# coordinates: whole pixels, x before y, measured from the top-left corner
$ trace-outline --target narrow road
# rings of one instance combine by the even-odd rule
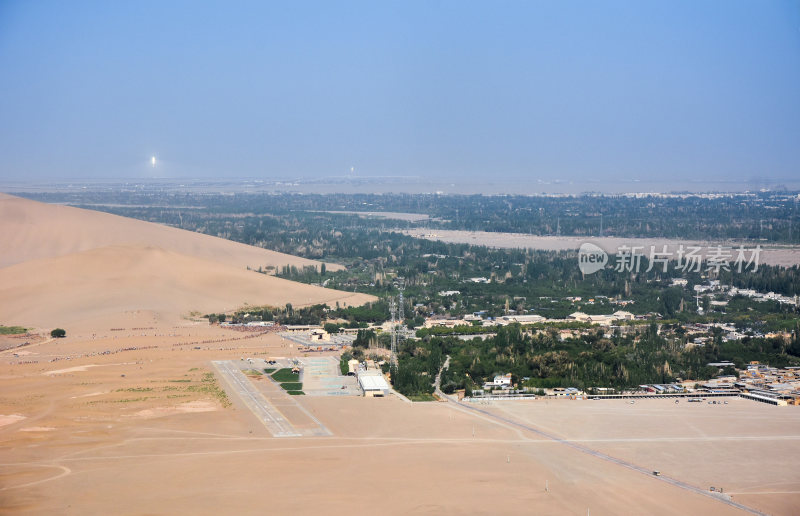
[[[436,395],[442,397],[443,399],[447,399],[447,396],[440,390],[441,378],[442,372],[449,367],[450,360],[450,356],[448,354],[444,363],[438,372],[434,382],[435,392]]]

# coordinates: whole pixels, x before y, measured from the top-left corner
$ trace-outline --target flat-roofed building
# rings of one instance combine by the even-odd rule
[[[363,392],[365,397],[380,397],[388,395],[391,390],[386,380],[382,375],[376,374],[363,373],[358,376],[359,385]]]
[[[613,313],[612,316],[615,320],[634,320],[635,317],[633,313],[626,311],[624,311],[620,310]]]
[[[546,318],[540,315],[536,314],[529,314],[527,315],[510,315],[501,317],[501,319],[510,322],[514,322],[522,324],[527,324],[538,323],[546,321]]]

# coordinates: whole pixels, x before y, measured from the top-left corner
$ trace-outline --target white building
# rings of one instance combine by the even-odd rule
[[[357,359],[352,359],[348,361],[348,375],[352,373],[352,375],[355,375],[358,371],[360,363]]]
[[[603,326],[611,326],[615,318],[611,315],[592,315],[588,317],[588,322],[592,324],[597,324]]]
[[[582,322],[589,322],[590,317],[586,314],[578,311],[571,314],[567,316],[567,319],[572,320],[574,320]]]
[[[311,330],[309,338],[313,341],[330,341],[331,337],[329,333],[323,329],[315,329]]]
[[[540,315],[532,314],[530,315],[514,315],[504,316],[500,319],[510,322],[514,322],[522,324],[540,323],[546,321],[546,319]]]
[[[511,373],[508,373],[504,375],[496,375],[492,382],[487,382],[483,385],[485,389],[491,389],[495,388],[507,389],[511,388],[512,384],[512,377]]]
[[[383,375],[366,372],[364,372],[358,375],[358,383],[363,392],[365,397],[382,397],[388,395],[390,392],[390,387]]]

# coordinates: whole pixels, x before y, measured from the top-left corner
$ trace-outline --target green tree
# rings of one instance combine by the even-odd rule
[[[60,328],[55,328],[57,329],[53,329],[50,333],[51,337],[56,338],[62,338],[66,336],[66,332],[65,330]]]
[[[359,330],[356,338],[353,343],[353,348],[369,348],[371,344],[375,341],[376,337],[374,331],[370,330]]]

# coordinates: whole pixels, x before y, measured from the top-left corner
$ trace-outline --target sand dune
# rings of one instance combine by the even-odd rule
[[[158,247],[190,256],[216,261],[241,268],[292,265],[299,267],[306,265],[319,265],[319,262],[180,229],[99,212],[71,207],[41,203],[0,193],[0,241],[4,242],[0,256],[0,268],[31,260],[60,256],[112,245],[140,244]],[[342,266],[331,264],[328,270],[337,270]]]
[[[230,311],[246,304],[282,306],[288,303],[298,306],[319,303],[357,305],[373,300],[372,296],[348,293],[289,281],[247,270],[246,266],[318,263],[312,261],[186,231],[96,212],[45,204],[5,196],[0,198],[0,237],[5,242],[0,258],[0,317],[3,323],[47,328],[74,326],[88,328],[103,321],[108,324],[126,314],[148,312],[159,322],[171,323],[192,311],[204,313]]]
[[[204,313],[232,310],[245,304],[282,306],[289,302],[296,306],[318,303],[362,304],[374,298],[366,295],[349,293],[302,284],[150,246],[130,245],[105,247],[58,257],[30,261],[0,269],[0,316],[5,322],[46,327],[61,326],[110,317],[121,312],[141,310],[151,311],[173,319],[192,311]]]

